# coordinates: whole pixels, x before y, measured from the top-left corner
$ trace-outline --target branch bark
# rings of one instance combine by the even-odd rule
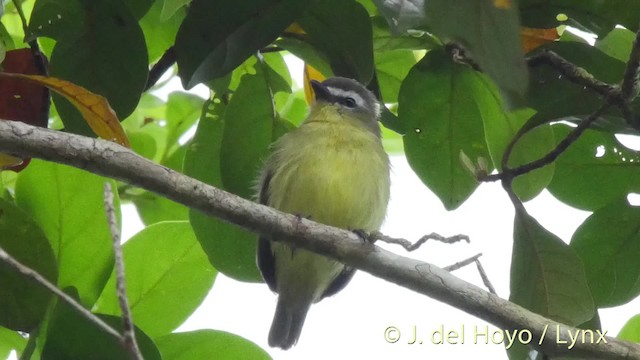
[[[101,175],[121,180],[143,188],[207,214],[240,226],[251,231],[266,234],[337,260],[373,275],[428,296],[479,317],[503,329],[521,329],[530,331],[533,336],[532,345],[549,356],[564,356],[603,359],[640,359],[640,345],[606,336],[606,343],[578,343],[570,351],[562,341],[569,341],[569,334],[575,334],[576,329],[541,316],[468,283],[429,263],[397,255],[371,244],[363,243],[359,237],[352,232],[320,224],[255,203],[218,189],[154,163],[115,143],[34,127],[18,122],[0,121],[0,151],[39,158],[73,166]]]

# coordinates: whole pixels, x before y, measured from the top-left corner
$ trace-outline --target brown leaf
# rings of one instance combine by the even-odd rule
[[[546,29],[540,29],[524,27],[521,27],[520,33],[522,46],[523,50],[525,54],[545,44],[546,43],[556,41],[560,37],[556,28]]]
[[[20,121],[35,126],[46,127],[48,123],[49,107],[49,90],[45,87],[32,83],[28,83],[18,79],[2,78],[0,82],[0,119],[5,120]],[[31,49],[18,49],[6,52],[2,65],[3,71],[24,74],[41,74],[38,68]],[[0,154],[0,170],[12,170],[17,172],[23,169],[29,163],[30,158],[20,158],[7,154]]]
[[[6,73],[0,73],[0,77],[17,78],[37,83],[45,86],[65,97],[69,101],[79,110],[83,117],[95,134],[105,139],[113,141],[130,148],[128,139],[115,113],[104,96],[93,93],[82,87],[65,80],[52,77]]]

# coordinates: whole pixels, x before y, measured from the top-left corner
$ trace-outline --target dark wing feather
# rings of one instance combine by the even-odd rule
[[[333,296],[346,287],[346,285],[350,282],[354,275],[357,269],[347,266],[346,265],[342,272],[336,277],[323,294],[321,298],[322,299],[326,297]]]
[[[271,290],[275,292],[276,290],[275,267],[275,261],[273,253],[270,246],[271,242],[267,237],[261,235],[258,240],[257,257],[257,265],[265,281]],[[269,199],[269,186],[272,175],[268,170],[266,170],[262,177],[262,181],[259,194],[259,202],[264,205],[268,205]]]

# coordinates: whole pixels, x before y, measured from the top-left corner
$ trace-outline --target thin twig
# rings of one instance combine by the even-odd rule
[[[402,246],[405,249],[410,252],[416,250],[423,244],[429,240],[434,240],[448,244],[451,244],[462,241],[470,242],[469,236],[461,234],[449,237],[445,237],[436,233],[432,233],[424,236],[420,238],[417,242],[413,243],[405,239],[398,238],[394,238],[383,234],[377,231],[373,231],[369,236],[369,241],[374,242],[379,240],[389,244],[394,244]]]
[[[482,279],[484,284],[491,293],[497,295],[497,293],[495,289],[489,279],[479,259],[479,258],[475,260],[475,261],[478,271]]]
[[[479,177],[478,181],[489,182],[500,180],[511,180],[516,177],[545,166],[553,162],[572,144],[580,137],[582,133],[610,107],[610,104],[606,103],[588,117],[582,121],[551,151],[541,158],[526,164],[513,168],[509,168],[506,164],[514,147],[517,142],[526,132],[522,131],[517,134],[509,144],[503,157],[503,172]]]
[[[170,46],[165,52],[157,62],[153,66],[150,70],[147,82],[144,91],[148,90],[155,85],[165,72],[175,64],[176,60],[176,56],[175,51],[173,46]]]
[[[483,253],[479,253],[467,259],[466,259],[445,267],[443,267],[443,270],[451,272],[459,269],[477,261],[480,256],[481,258],[482,254]]]
[[[121,311],[124,328],[122,341],[125,348],[130,354],[132,359],[137,360],[144,360],[140,351],[135,336],[135,331],[127,296],[125,282],[125,273],[122,248],[121,243],[121,238],[113,200],[114,196],[109,182],[105,182],[104,189],[104,203],[109,227],[113,241],[113,246],[115,257],[115,270],[117,295]]]
[[[122,336],[114,329],[98,317],[85,308],[68,295],[49,282],[47,279],[32,269],[24,265],[14,258],[0,247],[0,260],[24,275],[30,278],[57,296],[60,300],[64,301],[84,317],[92,322],[102,330],[122,341]]]

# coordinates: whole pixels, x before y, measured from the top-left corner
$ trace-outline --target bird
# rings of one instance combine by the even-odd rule
[[[257,198],[261,204],[324,224],[362,233],[378,230],[385,219],[390,193],[390,168],[389,159],[382,145],[379,121],[381,105],[372,92],[355,80],[342,77],[332,77],[321,82],[314,80],[310,81],[315,97],[302,124],[281,137],[273,143],[258,180]],[[268,337],[269,346],[287,350],[298,342],[307,313],[311,305],[342,290],[353,277],[356,270],[337,261],[260,235],[257,248],[257,266],[270,289],[278,295],[277,305]]]

